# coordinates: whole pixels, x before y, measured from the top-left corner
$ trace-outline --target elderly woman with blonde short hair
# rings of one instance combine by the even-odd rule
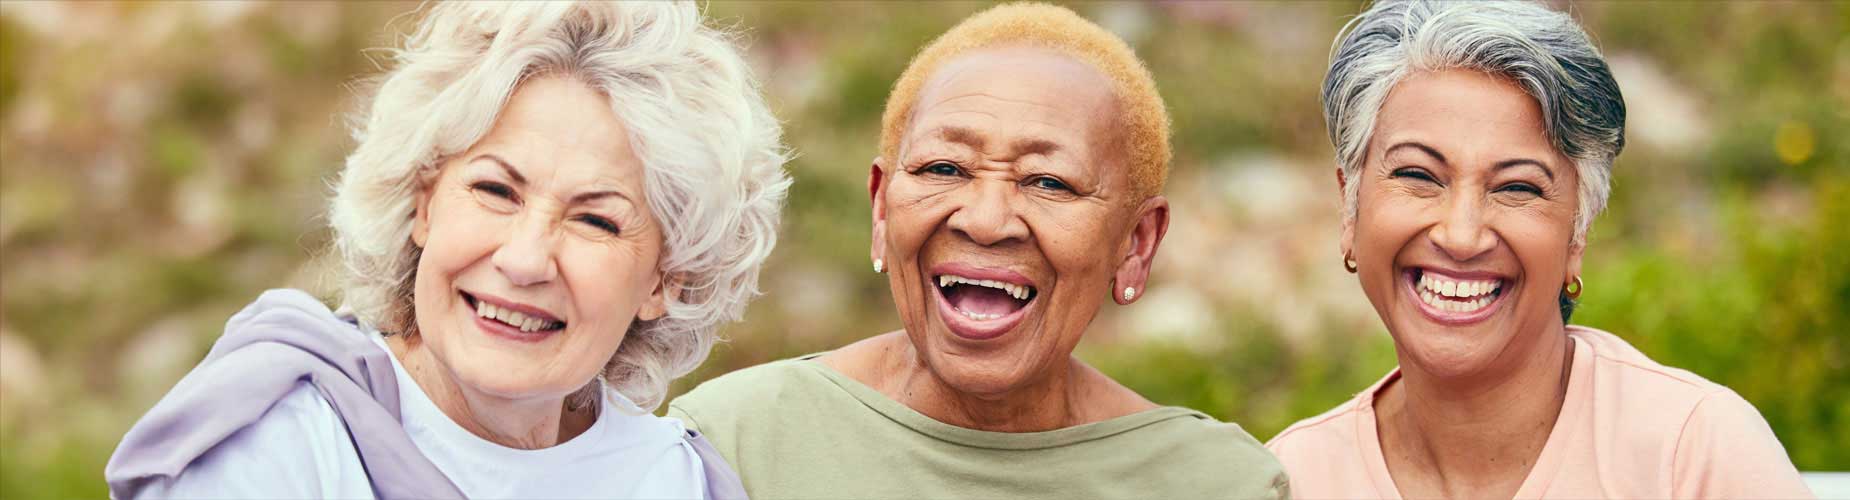
[[[887,101],[877,157],[868,170],[872,272],[885,273],[902,327],[831,351],[749,368],[707,382],[670,404],[670,412],[702,431],[741,472],[747,491],[759,498],[1274,498],[1288,495],[1280,465],[1245,430],[1194,410],[1156,405],[1071,354],[1104,304],[1128,306],[1140,299],[1168,221],[1168,205],[1161,193],[1170,158],[1168,118],[1152,77],[1125,42],[1067,9],[1041,4],[1007,4],[971,16],[923,49],[903,73]]]
[[[1354,274],[1394,340],[1399,367],[1349,401],[1290,427],[1268,443],[1290,473],[1293,493],[1308,498],[1795,498],[1811,496],[1775,436],[1753,406],[1730,390],[1693,373],[1658,364],[1614,334],[1568,323],[1577,298],[1591,291],[1580,276],[1588,229],[1609,198],[1611,168],[1624,144],[1625,105],[1616,82],[1594,44],[1571,17],[1536,3],[1418,0],[1377,2],[1350,23],[1337,42],[1323,89],[1324,113],[1336,152],[1338,191],[1343,206],[1342,243],[1344,268]]]
[[[787,185],[780,131],[728,34],[706,26],[692,3],[470,3],[436,4],[399,51],[355,130],[358,145],[340,175],[329,216],[344,277],[338,314],[300,291],[271,290],[233,318],[207,358],[127,433],[105,474],[115,497],[437,498],[441,497],[540,498],[595,497],[686,498],[742,496],[735,473],[703,439],[674,420],[652,416],[671,382],[705,359],[721,324],[737,319],[756,292],[757,271],[771,250]]]

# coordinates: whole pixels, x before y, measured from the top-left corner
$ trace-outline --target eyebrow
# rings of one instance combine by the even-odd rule
[[[1501,161],[1494,165],[1493,169],[1500,170],[1525,165],[1532,165],[1542,170],[1547,178],[1551,181],[1555,181],[1555,173],[1545,164],[1536,160],[1524,158],[1515,158]]]
[[[500,167],[512,180],[517,186],[525,187],[528,181],[517,169],[504,159],[492,154],[483,154],[476,157],[475,160],[487,160]],[[634,201],[624,194],[617,191],[606,190],[581,193],[574,195],[570,200],[571,204],[582,203],[608,197],[614,197],[619,198],[633,205]]]
[[[941,139],[950,142],[962,144],[978,150],[983,149],[986,144],[986,140],[981,135],[970,129],[962,127],[952,126],[945,126],[938,129],[935,135]]]
[[[1552,169],[1546,164],[1538,160],[1526,158],[1514,158],[1500,161],[1493,165],[1493,170],[1500,170],[1525,165],[1531,165],[1540,168],[1551,182],[1556,179]],[[1411,148],[1419,150],[1443,163],[1449,163],[1445,157],[1434,148],[1416,141],[1404,141],[1389,147],[1384,154],[1403,148]]]
[[[981,151],[987,143],[986,139],[980,134],[971,129],[957,126],[945,126],[938,129],[935,135],[945,141],[962,144]],[[1045,156],[1061,150],[1061,145],[1051,140],[1040,138],[1021,138],[1010,143],[1011,148],[1016,156],[1037,155]]]

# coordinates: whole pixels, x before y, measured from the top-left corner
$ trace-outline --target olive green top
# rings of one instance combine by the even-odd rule
[[[1236,424],[1219,422],[1200,412],[1180,407],[1162,407],[1104,421],[1044,432],[1008,433],[975,430],[942,423],[909,408],[815,360],[816,354],[739,370],[704,383],[671,403],[667,412],[703,434],[737,470],[753,499],[1030,498],[1287,498],[1288,482],[1279,461]]]

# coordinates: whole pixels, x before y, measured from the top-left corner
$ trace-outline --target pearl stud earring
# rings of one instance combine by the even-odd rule
[[[1123,300],[1128,301],[1133,300],[1137,290],[1133,287],[1126,287],[1123,293]]]

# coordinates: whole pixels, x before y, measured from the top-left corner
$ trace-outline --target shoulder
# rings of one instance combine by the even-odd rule
[[[1295,422],[1266,443],[1266,447],[1287,463],[1300,457],[1313,461],[1334,451],[1354,448],[1357,437],[1355,430],[1360,411],[1359,398],[1366,397],[1368,392],[1348,400],[1321,414]]]
[[[1197,411],[1170,407],[1154,411],[1186,411],[1185,415],[1165,419],[1138,431],[1138,441],[1162,452],[1167,463],[1182,467],[1188,474],[1200,479],[1214,478],[1202,485],[1211,487],[1215,495],[1240,498],[1287,498],[1288,482],[1284,466],[1254,437],[1237,423],[1220,421]]]
[[[817,371],[823,368],[814,364],[813,355],[771,362],[734,371],[706,381],[671,402],[669,407],[690,413],[725,412],[761,408],[777,404],[791,397],[817,392],[833,385],[828,379]]]
[[[254,422],[234,433],[186,466],[176,477],[150,485],[139,494],[142,498],[231,497],[273,498],[296,497],[371,497],[372,491],[345,424],[334,408],[309,382],[304,381],[275,403]]]
[[[1194,410],[1186,410],[1187,416],[1168,419],[1151,426],[1150,430],[1165,435],[1167,439],[1183,445],[1199,444],[1208,446],[1185,446],[1186,449],[1193,449],[1197,453],[1211,455],[1222,463],[1250,464],[1256,466],[1277,467],[1277,462],[1260,441],[1236,423],[1219,421],[1212,417]]]
[[[1664,389],[1676,391],[1680,394],[1698,398],[1709,393],[1728,390],[1726,388],[1690,371],[1663,365],[1653,360],[1623,339],[1609,332],[1583,326],[1571,325],[1566,328],[1569,336],[1577,341],[1587,343],[1599,366],[1595,368],[1602,375],[1613,375],[1627,382],[1661,385]]]
[[[1752,406],[1729,389],[1689,371],[1659,364],[1616,335],[1601,330],[1571,325],[1567,330],[1572,338],[1587,345],[1592,358],[1586,366],[1590,369],[1588,389],[1596,414],[1612,416],[1616,421],[1605,424],[1623,424],[1627,433],[1637,437],[1648,434],[1663,443],[1678,437],[1684,425],[1703,413],[1729,408],[1752,410]],[[1703,410],[1703,406],[1720,407]]]
[[[1811,493],[1767,422],[1750,403],[1731,390],[1724,389],[1709,394],[1698,401],[1683,425],[1677,429],[1671,466],[1674,496],[1695,498],[1808,497]]]
[[[246,327],[279,322],[283,323],[296,322],[315,324],[324,324],[332,322],[341,322],[338,316],[317,298],[302,290],[282,288],[266,290],[227,322],[227,330],[238,330]]]
[[[357,460],[358,456],[344,421],[328,400],[309,382],[302,381],[290,392],[278,401],[255,422],[234,434],[200,459],[204,461],[220,455],[229,454],[248,457],[265,456],[288,462],[308,461],[315,465],[332,465],[340,463],[344,457]]]
[[[1367,474],[1368,454],[1363,451],[1360,430],[1364,425],[1372,427],[1372,412],[1365,411],[1364,398],[1371,398],[1382,383],[1377,383],[1374,387],[1355,396],[1324,413],[1298,421],[1279,433],[1266,443],[1266,448],[1275,455],[1291,479],[1291,493],[1298,496],[1315,497],[1345,497],[1378,495],[1370,487],[1373,483]]]
[[[1586,327],[1569,326],[1569,334],[1578,341],[1586,342],[1592,353],[1590,394],[1595,432],[1609,432],[1615,439],[1608,444],[1616,455],[1637,457],[1654,456],[1669,463],[1675,496],[1713,497],[1799,494],[1806,490],[1778,439],[1757,409],[1733,390],[1686,370],[1660,365],[1614,334]]]

